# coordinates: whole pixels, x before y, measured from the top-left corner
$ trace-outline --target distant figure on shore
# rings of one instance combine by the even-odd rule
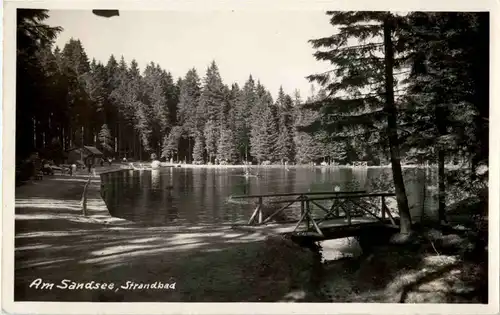
[[[127,162],[127,158],[125,156],[122,161],[125,163]]]
[[[42,164],[43,164],[42,171],[44,175],[54,175],[54,172],[51,165],[49,161],[44,160]]]
[[[161,163],[159,160],[153,160],[153,162],[151,164],[152,169],[158,169],[160,167]]]
[[[70,175],[73,176],[71,175],[76,174],[76,170],[77,168],[76,164],[72,164],[70,168]]]
[[[336,192],[340,192],[340,188],[337,184],[334,188],[335,193]]]
[[[102,157],[100,160],[100,165],[102,168],[104,164],[104,160]]]
[[[112,164],[112,160],[113,159],[109,158],[108,159],[109,166],[113,165]]]

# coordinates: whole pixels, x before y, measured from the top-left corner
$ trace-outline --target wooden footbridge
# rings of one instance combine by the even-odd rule
[[[317,241],[322,240],[340,238],[359,235],[363,233],[377,233],[388,230],[396,233],[399,227],[399,219],[393,215],[387,205],[387,199],[396,197],[394,193],[368,193],[364,191],[354,191],[330,192],[314,192],[231,196],[230,199],[252,199],[257,200],[257,206],[247,224],[235,225],[234,228],[270,234],[290,235],[294,238],[298,238]],[[300,202],[300,218],[292,220],[273,220],[293,205]],[[280,208],[273,211],[268,209],[284,203]],[[296,213],[298,217],[298,208]]]

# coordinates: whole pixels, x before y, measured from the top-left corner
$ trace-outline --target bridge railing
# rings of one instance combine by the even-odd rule
[[[328,220],[345,218],[347,221],[347,225],[352,225],[352,217],[370,216],[384,223],[389,219],[390,223],[395,226],[396,222],[387,205],[386,198],[393,197],[396,195],[390,192],[376,193],[366,193],[366,191],[345,191],[341,192],[319,192],[297,193],[272,194],[260,195],[233,196],[232,198],[258,198],[258,202],[257,206],[247,224],[254,224],[259,225],[268,223],[274,217],[296,203],[300,203],[300,217],[294,231],[305,221],[308,231],[312,228],[320,235],[322,235],[320,225]],[[262,210],[264,198],[277,197],[285,197],[289,196],[294,198],[270,201],[269,204],[282,204],[286,204],[273,212],[264,219]],[[380,208],[364,200],[366,198],[381,198]],[[326,214],[322,217],[314,217],[312,211],[312,206],[317,207]],[[320,201],[328,201],[333,201],[330,207],[321,204]],[[348,204],[352,204],[357,211],[351,210]],[[342,210],[343,216],[339,211]]]
[[[345,194],[353,194],[366,193],[366,190],[360,190],[356,191],[346,191],[342,192],[336,191],[323,191],[313,192],[291,193],[277,193],[267,194],[245,195],[238,195],[232,196],[228,199],[258,199],[257,206],[248,222],[250,225],[256,218],[258,224],[265,223],[269,221],[273,217],[287,208],[296,202],[308,196],[323,196]],[[290,204],[284,206],[273,213],[268,218],[264,219],[263,216],[262,210],[265,198],[284,197],[292,197],[297,196],[292,201],[286,201]]]

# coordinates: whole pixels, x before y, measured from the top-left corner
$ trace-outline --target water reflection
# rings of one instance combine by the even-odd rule
[[[227,200],[230,195],[255,194],[334,190],[337,185],[342,190],[393,191],[392,176],[389,169],[365,168],[352,169],[346,168],[292,168],[288,170],[284,168],[268,168],[252,171],[252,173],[259,173],[259,177],[245,177],[240,169],[214,169],[165,168],[157,170],[129,170],[102,175],[103,183],[103,196],[112,215],[134,221],[156,225],[219,223],[242,223],[247,221],[254,208],[254,204],[230,203]],[[436,216],[436,191],[433,187],[436,181],[436,170],[424,169],[405,169],[404,174],[408,198],[412,214],[417,220],[423,215],[431,217]]]
[[[160,187],[160,171],[158,170],[152,170],[151,173],[151,183],[152,189],[159,189]]]

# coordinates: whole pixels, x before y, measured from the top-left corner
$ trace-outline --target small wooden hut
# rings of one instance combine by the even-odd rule
[[[100,159],[104,156],[102,152],[93,146],[85,146],[81,147],[76,147],[71,149],[67,151],[67,157],[66,164],[83,164],[87,165],[87,162],[89,162],[93,165],[99,164]]]

